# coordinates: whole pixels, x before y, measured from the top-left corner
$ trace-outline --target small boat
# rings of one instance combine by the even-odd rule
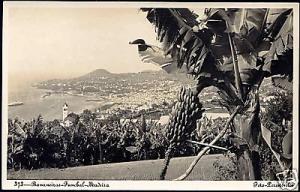
[[[51,92],[46,92],[45,94],[41,96],[41,98],[45,98],[51,95]]]
[[[10,103],[9,102],[8,106],[16,106],[23,105],[25,103],[18,101]]]
[[[103,99],[86,99],[86,102],[99,102],[103,101]]]

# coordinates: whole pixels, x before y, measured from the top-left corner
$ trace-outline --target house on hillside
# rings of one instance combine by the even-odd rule
[[[79,120],[79,115],[78,115],[74,113],[69,113],[71,114],[67,114],[69,115],[64,119],[63,124],[64,127],[70,127],[77,124]]]
[[[67,103],[66,102],[63,106],[62,116],[63,116],[62,122],[60,124],[61,126],[66,127],[71,127],[72,125],[76,125],[78,123],[79,119],[79,115],[78,115],[74,113],[69,113],[68,108],[69,107]]]

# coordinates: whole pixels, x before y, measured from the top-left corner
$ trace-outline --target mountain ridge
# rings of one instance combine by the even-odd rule
[[[44,81],[40,82],[41,84],[46,83],[60,83],[73,82],[80,81],[93,82],[102,81],[106,78],[106,81],[117,81],[130,80],[131,82],[142,81],[148,81],[157,80],[162,81],[169,80],[178,81],[189,82],[193,81],[192,79],[188,79],[185,74],[169,74],[166,72],[162,70],[145,70],[140,72],[122,73],[113,73],[108,71],[108,70],[99,68],[101,69],[96,69],[90,72],[83,75],[71,78],[61,79],[51,79]]]

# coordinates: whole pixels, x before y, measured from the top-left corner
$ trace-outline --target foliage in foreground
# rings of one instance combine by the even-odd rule
[[[8,158],[8,168],[21,169],[19,168],[34,169],[45,167],[65,167],[85,165],[90,165],[104,163],[123,162],[139,160],[156,159],[163,158],[167,147],[166,131],[164,127],[154,121],[146,122],[143,117],[137,121],[130,121],[121,123],[120,117],[116,118],[115,116],[111,119],[101,120],[97,119],[91,111],[85,110],[82,114],[78,115],[72,113],[68,115],[74,119],[75,124],[70,127],[63,127],[58,120],[50,121],[44,121],[41,116],[31,121],[23,123],[17,119],[13,120],[9,119]],[[208,142],[213,139],[217,129],[223,126],[225,121],[221,118],[214,120],[204,117],[203,126],[190,134],[189,139]],[[184,143],[181,148],[174,151],[175,157],[196,155],[202,147],[188,143]],[[219,149],[213,149],[210,153],[220,153]],[[224,146],[225,141],[221,140],[219,144]]]

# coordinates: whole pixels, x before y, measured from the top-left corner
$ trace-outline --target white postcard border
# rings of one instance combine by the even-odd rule
[[[7,156],[7,136],[8,132],[7,128],[8,118],[7,108],[8,98],[7,72],[8,72],[7,66],[8,64],[6,48],[10,43],[6,41],[9,34],[6,30],[7,23],[5,19],[11,7],[30,7],[34,6],[43,7],[56,6],[65,7],[88,7],[111,8],[124,8],[157,7],[193,7],[197,6],[214,8],[219,7],[229,8],[230,7],[239,8],[243,7],[254,8],[293,8],[294,10],[293,26],[294,38],[294,58],[293,97],[293,168],[299,171],[298,167],[299,161],[298,157],[299,145],[299,131],[298,129],[299,121],[298,117],[299,113],[299,44],[299,4],[295,3],[238,3],[233,2],[211,3],[162,2],[78,2],[37,2],[33,1],[29,2],[6,2],[3,3],[3,47],[2,51],[3,57],[2,88],[2,162],[1,182],[3,189],[16,189],[31,190],[35,189],[40,190],[56,190],[60,189],[69,190],[150,190],[230,190],[242,190],[246,189],[251,190],[280,190],[280,187],[258,188],[254,186],[254,181],[128,181],[122,180],[118,181],[114,180],[101,180],[97,181],[93,180],[78,180],[78,182],[84,182],[88,184],[90,182],[108,184],[109,187],[68,187],[55,187],[19,186],[23,181],[23,184],[32,184],[32,182],[52,185],[68,182],[72,184],[77,182],[77,180],[7,180],[7,166],[6,162]],[[262,181],[262,183],[267,183],[267,181]]]

